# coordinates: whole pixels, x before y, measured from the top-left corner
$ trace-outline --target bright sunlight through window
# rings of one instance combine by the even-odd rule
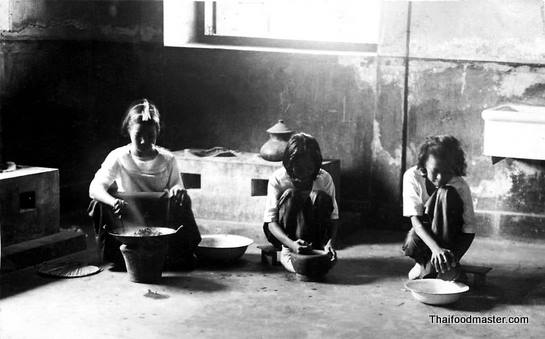
[[[240,1],[205,1],[205,34],[211,36],[223,36],[314,41],[377,44],[379,36],[380,0],[292,0],[260,1],[242,0]]]
[[[379,40],[381,0],[229,0],[207,1],[163,0],[164,18],[164,42],[165,46],[249,49],[260,48],[271,48],[275,50],[309,50],[320,51],[376,52]]]

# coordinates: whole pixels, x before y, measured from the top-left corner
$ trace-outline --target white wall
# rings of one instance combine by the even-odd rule
[[[0,0],[0,30],[8,30],[9,28],[9,6],[10,2],[6,0],[2,0],[1,2]]]

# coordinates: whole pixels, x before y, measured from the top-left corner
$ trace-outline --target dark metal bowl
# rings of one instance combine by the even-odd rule
[[[325,251],[321,250],[312,250],[312,252],[307,254],[303,254],[291,253],[292,262],[294,269],[298,274],[309,277],[315,278],[319,278],[324,276],[332,267],[334,263],[331,259],[331,254]]]
[[[149,227],[143,226],[139,227],[135,226],[127,226],[122,228],[118,228],[110,231],[109,234],[116,238],[120,242],[130,247],[158,247],[167,244],[169,237],[177,232],[177,230],[163,227]],[[138,231],[143,229],[148,228],[158,234],[146,235],[139,234]]]

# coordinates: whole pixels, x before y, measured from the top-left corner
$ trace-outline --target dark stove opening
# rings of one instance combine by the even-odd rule
[[[19,202],[20,210],[36,209],[36,198],[35,191],[27,191],[29,192],[24,192],[20,193],[19,198]]]

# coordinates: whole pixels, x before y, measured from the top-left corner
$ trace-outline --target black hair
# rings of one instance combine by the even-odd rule
[[[290,178],[294,178],[293,173],[293,163],[296,159],[305,155],[309,155],[315,168],[313,175],[313,180],[318,176],[322,163],[322,156],[319,145],[315,138],[308,134],[304,133],[296,133],[290,137],[284,153],[282,162]]]
[[[425,173],[425,168],[429,155],[432,155],[442,161],[446,166],[448,168],[452,170],[454,175],[458,176],[462,176],[466,175],[467,163],[466,165],[465,154],[460,143],[454,136],[448,135],[438,135],[434,136],[428,136],[419,148],[417,167],[422,173]]]
[[[143,124],[148,124],[155,127],[158,135],[161,129],[161,123],[159,111],[155,105],[152,102],[145,98],[144,98],[133,101],[130,105],[126,112],[123,120],[121,125],[121,129],[122,135],[128,135],[128,132],[131,126],[136,123]]]

